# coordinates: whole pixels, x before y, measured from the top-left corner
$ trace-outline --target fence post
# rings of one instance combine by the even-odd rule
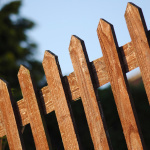
[[[31,77],[30,72],[28,69],[21,65],[20,69],[18,73],[18,77],[21,89],[22,90],[23,98],[27,104],[27,108],[29,120],[31,127],[32,132],[35,144],[37,150],[47,150],[52,149],[48,146],[50,146],[50,144],[48,140],[49,138],[45,131],[45,129],[43,125],[43,119],[40,112],[38,104],[36,94],[35,96],[35,91],[33,85]]]
[[[25,147],[24,147],[22,138],[21,133],[21,125],[20,127],[17,121],[17,118],[14,112],[15,111],[17,111],[12,107],[14,107],[14,103],[9,89],[7,83],[0,79],[0,108],[4,125],[5,130],[5,134],[7,137],[8,142],[10,150],[25,150]]]
[[[84,109],[86,116],[89,128],[93,142],[95,150],[108,150],[109,148],[109,147],[106,135],[103,124],[98,105],[97,98],[97,93],[94,89],[91,78],[88,66],[89,65],[89,61],[87,56],[85,48],[82,44],[82,41],[76,37],[72,35],[69,48],[69,50],[72,62],[74,69],[75,75],[77,79],[78,84],[81,97],[83,104]]]
[[[128,86],[126,76],[124,73],[126,71],[123,71],[121,67],[121,63],[119,59],[119,55],[117,52],[118,46],[117,42],[112,25],[107,22],[103,20],[100,20],[97,30],[98,35],[102,50],[104,59],[105,61],[107,72],[109,76],[109,81],[110,81],[114,97],[118,112],[120,118],[128,149],[133,150],[137,149],[142,150],[143,148],[141,140],[136,122],[132,108],[134,108],[130,105],[134,103],[133,102],[131,103],[132,99],[128,89]]]
[[[150,105],[150,53],[149,42],[147,36],[147,32],[148,32],[145,21],[144,22],[144,17],[141,9],[133,4],[129,3],[128,3],[125,14],[125,17],[128,29],[133,43],[133,46],[135,50],[136,56],[141,73],[142,77],[146,92],[148,97],[149,103]]]
[[[64,146],[65,150],[79,150],[79,147],[73,124],[71,117],[70,111],[68,106],[66,97],[63,86],[62,81],[62,76],[59,64],[57,58],[57,56],[53,54],[49,51],[46,51],[44,56],[43,65],[49,88],[52,98],[55,112],[58,123]]]

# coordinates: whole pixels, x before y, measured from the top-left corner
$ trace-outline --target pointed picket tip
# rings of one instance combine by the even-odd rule
[[[0,79],[0,96],[2,96],[1,93],[2,95],[1,91],[3,91],[5,89],[8,93],[9,89],[9,85],[8,82],[3,79]],[[4,93],[3,92],[3,94],[4,94]]]
[[[46,50],[44,56],[48,56],[54,58],[58,57],[58,56],[49,50]]]
[[[124,14],[125,18],[131,11],[134,12],[134,11],[138,12],[142,9],[141,8],[130,2],[129,1],[126,8],[125,15]]]
[[[44,57],[42,63],[44,66],[44,63],[48,61],[48,59],[53,59],[57,60],[58,58],[58,56],[51,52],[52,51],[46,50],[44,54]]]
[[[8,86],[8,82],[2,79],[0,79],[0,85],[4,86]]]
[[[22,65],[21,64],[18,72],[18,76],[17,74],[18,78],[21,74],[30,74],[30,72],[28,68]]]
[[[73,49],[74,51],[74,48],[82,46],[82,44],[83,40],[78,37],[74,35],[72,35],[71,38],[69,47],[69,51],[70,53]]]
[[[97,32],[98,34],[102,32],[105,33],[106,33],[110,32],[112,28],[112,24],[111,24],[105,20],[104,19],[100,19],[97,29]]]

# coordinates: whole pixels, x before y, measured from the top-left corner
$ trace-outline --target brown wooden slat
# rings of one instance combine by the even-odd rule
[[[125,46],[120,47],[120,49],[123,59],[123,63],[121,65],[126,69],[126,73],[138,67],[138,65],[135,54],[135,51],[132,45],[132,42],[130,42],[124,45]],[[97,88],[109,82],[105,64],[103,57],[101,57],[91,62],[92,68],[96,82],[97,82],[96,87],[97,85]],[[80,98],[80,94],[79,89],[76,78],[74,72],[73,72],[67,76],[71,93],[72,100],[78,100]]]
[[[22,126],[24,126],[28,124],[29,124],[30,120],[29,122],[28,110],[26,101],[23,99],[22,99],[17,102],[18,109],[19,107],[19,112],[21,119]]]
[[[130,101],[132,100],[131,96],[129,94],[127,81],[126,76],[123,72],[119,58],[119,56],[117,52],[118,46],[115,36],[113,28],[110,24],[103,20],[100,20],[97,31],[102,50],[104,59],[105,61],[106,68],[109,76],[109,79],[112,89],[115,100],[116,105],[123,129],[128,149],[131,150],[135,150],[137,149],[142,150],[143,148],[140,136],[138,130],[138,129]]]
[[[119,58],[114,61],[108,60],[105,56],[91,62],[92,69],[94,73],[94,77],[97,82],[96,87],[102,86],[106,83],[111,79],[111,84],[114,85],[113,91],[120,91],[120,95],[127,96],[127,101],[124,105],[120,104],[119,98],[122,97],[115,94],[115,98],[118,97],[117,105],[119,105],[118,112],[120,111],[122,116],[124,115],[124,111],[127,112],[129,111],[128,115],[126,115],[130,117],[124,117],[122,122],[127,130],[125,129],[130,135],[126,136],[126,140],[129,141],[128,148],[130,149],[143,149],[140,141],[139,143],[140,138],[136,124],[136,123],[133,113],[129,98],[128,91],[126,85],[126,79],[124,75],[121,70],[119,70],[119,73],[117,71],[117,77],[119,75],[119,79],[115,78],[116,73],[112,74],[113,77],[110,76],[113,70],[117,70],[121,68],[122,65],[125,69],[125,72],[132,70],[139,66],[141,70],[142,75],[148,97],[150,104],[150,91],[149,93],[150,88],[149,84],[150,82],[150,78],[148,74],[150,73],[149,64],[150,66],[150,56],[148,38],[147,36],[148,32],[140,9],[132,4],[130,2],[127,7],[126,13],[125,15],[129,31],[133,42],[128,43],[122,47],[120,47],[120,50],[123,57],[123,63],[120,65]],[[5,92],[0,92],[0,94],[7,94],[7,96],[3,96],[0,101],[0,136],[8,135],[6,137],[13,137],[10,133],[9,127],[5,129],[7,123],[7,127],[16,123],[14,112],[13,115],[7,114],[6,109],[8,106],[11,107],[11,99],[5,82],[4,85],[0,90],[5,87]],[[34,112],[29,112],[29,106],[31,103],[35,106],[32,102],[28,103],[23,99],[17,102],[23,127],[24,125],[35,121],[31,121],[31,117],[30,115]],[[76,77],[74,72],[67,77],[69,83],[71,94],[72,100],[76,100],[83,96],[79,87],[81,87],[81,84],[78,85],[77,77]],[[55,97],[49,90],[48,85],[42,89],[42,94],[45,114],[52,112],[55,108],[54,109],[55,102],[54,104],[51,97]],[[17,124],[13,132],[16,136],[15,131],[18,135],[17,139],[10,143],[9,143],[10,149],[23,149],[21,144],[20,148],[16,142],[20,137],[19,136],[20,129],[16,128]],[[65,149],[72,149],[77,147],[71,146],[66,146]],[[120,83],[120,81],[122,85],[116,86],[115,79]],[[115,65],[113,69],[110,66],[111,63]],[[109,71],[111,70],[111,73],[108,74],[107,71],[109,67]],[[61,119],[60,124],[65,121],[62,119],[64,116]],[[17,144],[17,146],[12,146],[12,142],[13,143]],[[46,148],[43,147],[36,146],[40,149]],[[123,122],[128,122],[129,127]],[[31,97],[34,97],[36,102],[36,97],[32,95],[32,91]],[[126,92],[121,93],[125,88]],[[9,112],[13,112],[13,107]],[[119,86],[123,85],[122,90]],[[116,54],[111,54],[117,56],[118,56],[117,52]],[[80,71],[82,71],[86,68],[84,67]],[[121,113],[120,109],[124,109]],[[7,101],[2,101],[7,98]],[[117,46],[115,44],[113,48]],[[28,90],[31,87],[27,87]],[[14,120],[13,124],[11,120]],[[118,47],[114,50],[119,49]],[[84,94],[87,95],[86,91]],[[5,117],[7,118],[7,122],[6,121]],[[132,144],[132,148],[131,147],[130,143]],[[0,85],[2,84],[0,80]],[[19,140],[19,145],[21,142]],[[104,52],[105,54],[108,52]],[[86,77],[88,76],[86,73]],[[9,102],[7,102],[9,98]],[[79,75],[78,78],[79,81]],[[31,83],[32,86],[32,80]],[[89,82],[86,83],[89,84]],[[6,105],[6,107],[3,106]],[[107,147],[104,148],[107,149]],[[118,66],[119,63],[119,68]],[[57,81],[58,77],[56,80]],[[38,110],[40,109],[35,109]]]
[[[10,93],[8,87],[6,83],[0,79],[0,105],[1,115],[3,122],[3,126],[5,130],[5,134],[6,134],[9,145],[10,150],[21,150],[25,149],[23,145],[21,134],[21,128],[17,123],[16,117],[14,113],[14,111],[16,111],[13,107],[13,101],[11,97],[10,98]]]
[[[49,88],[51,94],[51,98],[53,101],[54,108],[55,110],[56,116],[58,123],[61,135],[65,150],[79,150],[79,147],[73,124],[71,117],[71,116],[67,102],[61,79],[62,79],[61,71],[60,70],[58,61],[56,56],[48,51],[46,51],[44,56],[43,65]]]
[[[121,54],[122,52],[123,59],[124,64],[121,64],[126,68],[126,72],[128,72],[138,67],[137,60],[136,61],[135,51],[132,45],[132,42],[129,42],[120,48]],[[109,82],[107,73],[104,60],[103,61],[103,57],[97,59],[92,62],[92,69],[94,73],[95,77],[96,80],[97,78],[97,88]],[[80,98],[80,94],[79,89],[76,78],[74,72],[73,72],[67,76],[71,93],[70,93],[72,97],[72,100],[77,100]],[[46,86],[42,88],[42,94],[44,102],[41,103],[44,103],[46,109],[44,112],[47,114],[53,111],[54,110],[51,98],[50,99],[51,95],[49,91],[48,86]],[[27,112],[23,100],[19,100],[17,103],[20,111],[20,114],[23,125],[24,126],[29,123],[27,116]],[[3,128],[0,128],[0,136],[1,138],[3,134]]]
[[[124,45],[125,46],[120,47],[120,50],[122,54],[123,58],[124,62],[123,60],[124,65],[122,63],[122,66],[124,66],[127,72],[128,72],[138,67],[137,60],[136,61],[135,51],[132,45],[132,42],[130,42]],[[97,59],[92,62],[92,69],[94,73],[95,79],[97,79],[97,88],[109,82],[107,73],[104,60],[103,57]],[[78,100],[80,97],[79,87],[78,87],[76,78],[74,72],[73,72],[67,76],[71,93],[70,92],[72,100]],[[53,103],[50,97],[51,97],[51,95],[48,86],[46,86],[41,89],[42,93],[43,100],[42,103],[46,106],[44,106],[45,108],[44,111],[46,115],[54,110],[53,105]],[[24,126],[29,123],[28,118],[26,106],[23,100],[19,100],[17,103],[20,111],[21,121],[22,119],[22,125]],[[3,135],[3,129],[1,125],[0,127],[0,137],[4,136]]]
[[[123,62],[122,66],[124,66],[126,70],[126,72],[128,72],[138,67],[137,60],[136,61],[135,51],[132,45],[132,42],[130,42],[124,45],[125,46],[120,47],[120,50],[122,54],[123,58]],[[103,57],[97,59],[92,62],[92,69],[94,73],[95,79],[97,79],[97,88],[109,82],[107,73],[104,60],[103,61]],[[74,72],[73,72],[67,76],[71,93],[70,92],[72,101],[73,100],[77,100],[80,98],[80,94],[79,89],[76,78]],[[44,106],[45,108],[44,111],[46,115],[54,110],[53,105],[53,103],[50,97],[51,97],[51,95],[48,86],[46,86],[41,89],[42,93],[43,100],[42,103],[46,106]],[[24,126],[29,123],[28,121],[26,109],[24,103],[24,101],[17,101],[20,112],[20,114],[23,125]],[[3,133],[2,128],[0,128],[0,133]],[[1,134],[0,135],[0,137],[2,137]]]
[[[89,63],[87,55],[84,53],[86,53],[84,47],[82,47],[82,41],[77,38],[74,36],[72,36],[70,43],[69,50],[71,58],[78,84],[81,97],[83,105],[87,120],[89,128],[94,146],[95,150],[108,150],[109,148],[109,147],[106,135],[103,124],[98,105],[96,91],[94,91],[94,88],[92,83],[91,78],[89,71],[88,64]]]
[[[70,76],[67,76],[69,87],[70,88],[71,100],[78,100],[80,97],[79,87],[78,86],[76,77],[74,72],[73,72],[68,75]]]
[[[137,58],[136,60],[135,52],[135,48],[133,46],[133,42],[130,42],[126,44],[125,45],[119,48],[120,52],[122,55],[122,57],[123,61],[121,65],[124,69],[125,67],[125,72],[127,73],[132,70],[138,67]]]
[[[139,65],[142,77],[146,92],[148,97],[149,103],[150,105],[150,54],[149,43],[147,37],[148,30],[147,29],[142,12],[142,10],[136,6],[130,3],[128,3],[127,8],[125,13],[125,17],[128,28],[131,38],[133,42],[134,48],[136,49],[135,53],[136,53],[137,60]]]
[[[133,46],[132,47],[132,42],[130,42],[121,47],[120,48],[121,54],[122,52],[123,60],[124,60],[122,66],[124,66],[126,69],[126,73],[138,67],[138,65],[135,54],[135,50]],[[103,61],[103,57],[97,59],[92,62],[92,69],[94,73],[95,78],[97,81],[97,87],[99,87],[109,82],[107,73],[104,60]],[[67,76],[71,93],[72,100],[78,100],[80,97],[79,87],[78,87],[76,78],[74,72],[73,72],[68,76]],[[42,88],[42,94],[44,99],[46,110],[44,110],[45,113],[49,113],[53,111],[54,109],[52,103],[52,102],[49,98],[51,94],[50,93],[48,87],[49,86],[46,86]],[[20,112],[20,114],[23,125],[24,126],[29,123],[28,121],[26,109],[24,105],[24,101],[17,101]],[[0,123],[0,137],[4,136],[4,130]]]
[[[136,48],[134,48],[132,42],[130,42],[121,47],[120,48],[121,54],[122,52],[123,60],[124,60],[122,66],[126,69],[126,73],[138,67],[138,64],[137,59],[135,53]],[[95,78],[97,81],[97,87],[101,86],[109,82],[107,73],[104,60],[103,61],[103,57],[101,57],[91,62],[92,64],[92,69],[94,73]],[[71,93],[72,100],[78,100],[80,97],[79,87],[78,87],[76,79],[74,72],[73,72],[68,76],[67,76]],[[43,89],[42,87],[42,92],[44,96],[43,96],[45,104],[44,104],[46,108],[45,112],[48,113],[49,113],[54,110],[53,109],[52,101],[50,99],[49,101],[50,93],[47,85]],[[30,122],[26,121],[28,120],[26,113],[26,109],[24,106],[24,101],[17,101],[20,112],[20,114],[23,125],[24,126]],[[3,128],[0,123],[0,136],[1,138],[4,134]],[[149,32],[146,32],[146,34],[149,34]]]
[[[42,95],[41,104],[45,105],[43,107],[45,115],[46,114],[47,114],[53,111],[54,111],[53,103],[51,97],[50,92],[48,86],[46,86],[42,88],[41,91],[41,97]],[[20,99],[22,100],[17,101],[17,103],[19,110],[20,118],[21,116],[22,126],[23,126],[27,125],[29,122],[29,120],[27,108],[27,103],[23,100],[25,99]],[[3,132],[1,121],[2,123],[2,121],[0,116],[0,136],[1,138],[3,134],[2,130]]]
[[[46,86],[42,88],[41,91],[41,95],[43,99],[41,100],[43,100],[42,103],[44,106],[45,110],[45,114],[49,114],[50,112],[54,111],[54,107],[52,97],[51,99],[51,94],[48,86]]]
[[[6,135],[6,133],[5,129],[2,115],[1,110],[0,111],[0,137],[2,137]]]
[[[41,115],[37,101],[36,94],[35,96],[35,91],[33,86],[32,81],[29,70],[23,66],[21,66],[19,71],[18,73],[18,77],[19,81],[23,96],[25,103],[26,101],[27,106],[27,110],[30,124],[34,140],[36,148],[36,149],[41,150],[49,150],[49,147],[47,139],[47,135],[44,128]]]

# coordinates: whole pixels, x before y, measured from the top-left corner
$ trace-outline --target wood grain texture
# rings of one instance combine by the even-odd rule
[[[126,72],[128,72],[138,67],[138,65],[135,54],[135,50],[133,46],[132,47],[132,42],[130,42],[124,45],[125,46],[120,47],[120,50],[122,54],[123,58],[123,62],[122,67],[123,65],[126,70]],[[92,68],[97,85],[97,88],[109,82],[108,75],[106,69],[105,63],[103,57],[101,57],[91,62]],[[50,97],[51,97],[51,94],[47,85],[41,89],[41,92],[43,99],[41,100],[45,108],[44,110],[45,114],[47,114],[55,110],[54,109],[53,103]],[[72,100],[76,101],[77,100],[81,97],[80,94],[79,89],[76,78],[74,72],[71,72],[67,77],[69,84],[70,92]],[[24,126],[29,123],[28,118],[26,106],[23,100],[19,100],[17,103],[19,110],[22,122],[23,127]],[[2,137],[4,132],[3,133],[3,128],[1,123],[0,124],[0,137]],[[0,118],[0,123],[1,121],[1,119]]]
[[[49,89],[51,94],[51,98],[53,102],[54,108],[60,131],[61,135],[65,150],[79,150],[79,147],[76,135],[70,112],[67,101],[66,97],[62,83],[62,76],[57,58],[57,56],[56,56],[49,51],[46,51],[44,56],[43,65],[46,77],[48,84]]]
[[[75,100],[75,101],[79,99],[80,99],[80,95],[79,88],[78,86],[76,77],[74,72],[73,72],[68,75],[70,76],[67,76],[68,81],[70,90],[71,98],[71,100]]]
[[[120,47],[120,50],[122,54],[123,58],[123,62],[122,66],[124,66],[126,70],[126,72],[128,72],[138,67],[138,65],[135,54],[135,50],[132,45],[132,42],[130,42],[124,45],[125,46]],[[109,82],[105,64],[103,57],[101,57],[91,62],[92,68],[97,84],[97,88]],[[41,100],[45,108],[44,111],[45,114],[47,114],[55,110],[54,109],[53,103],[50,97],[51,97],[51,94],[47,85],[41,89],[41,92],[43,99]],[[70,92],[72,100],[78,100],[80,97],[79,86],[78,88],[77,80],[75,76],[74,71],[67,76],[69,84],[70,90]],[[29,119],[28,118],[26,104],[25,104],[23,99],[17,102],[17,106],[18,105],[21,118],[23,127],[29,123]],[[0,136],[1,138],[4,134],[3,128],[1,123],[2,121],[0,116]]]
[[[125,69],[126,73],[140,66],[141,72],[145,71],[142,74],[143,80],[145,84],[147,95],[149,95],[149,76],[147,72],[149,72],[149,56],[147,36],[149,40],[150,38],[149,33],[143,24],[143,16],[141,19],[141,11],[139,14],[139,8],[134,8],[136,7],[129,3],[127,9],[125,16],[130,33],[132,41],[134,42],[130,42],[119,48],[121,52],[123,59],[123,63],[121,64]],[[109,80],[104,59],[105,58],[101,57],[91,62],[92,69],[94,73],[94,76],[97,82],[97,87],[101,86],[109,82]],[[81,96],[79,91],[79,87],[74,72],[73,72],[68,76],[67,76],[69,84],[70,92],[72,100],[78,100]],[[42,94],[43,100],[42,102],[45,108],[44,110],[45,114],[49,113],[54,110],[54,107],[51,98],[50,100],[51,94],[49,91],[48,86],[45,86],[42,90]],[[17,104],[19,108],[20,116],[22,121],[22,125],[24,126],[29,123],[29,117],[28,119],[27,109],[24,100],[21,100],[17,102]],[[0,137],[4,136],[5,134],[5,130],[3,126],[3,121],[1,115],[0,116]],[[146,60],[146,64],[141,61]],[[140,40],[144,42],[139,42]],[[147,56],[144,54],[148,54]],[[140,55],[137,54],[140,53]],[[131,10],[134,9],[136,10]],[[143,49],[144,46],[144,51]]]
[[[131,95],[129,94],[127,81],[126,76],[123,71],[121,65],[119,58],[119,54],[117,53],[118,45],[115,36],[113,28],[110,24],[103,20],[100,20],[97,31],[102,50],[108,75],[109,75],[109,79],[113,93],[118,112],[121,122],[124,134],[126,140],[127,146],[129,150],[143,150],[143,148],[140,136],[136,122],[131,104]]]
[[[142,10],[136,6],[130,3],[128,3],[127,8],[125,13],[125,17],[129,32],[135,49],[136,49],[135,54],[136,52],[136,57],[139,65],[142,76],[143,81],[150,105],[150,55],[149,42],[147,36],[147,32],[148,32],[145,21],[144,20],[143,13],[142,15]]]
[[[53,111],[54,111],[54,106],[51,94],[48,86],[46,86],[42,88],[41,91],[41,95],[43,99],[41,99],[41,103],[43,104],[45,109],[44,108],[44,113],[47,114],[48,114]]]
[[[1,109],[0,111],[0,137],[2,137],[6,135],[6,131],[4,125],[2,114]]]
[[[23,66],[21,66],[19,72],[18,71],[18,76],[19,82],[23,96],[24,101],[26,102],[28,115],[31,128],[35,144],[37,150],[49,150],[49,147],[47,139],[47,134],[45,132],[44,125],[43,127],[42,117],[39,108],[33,85],[29,70]]]
[[[8,87],[6,83],[0,79],[0,105],[1,115],[3,122],[3,126],[5,130],[5,134],[7,137],[8,142],[10,150],[21,150],[25,149],[23,145],[21,134],[21,128],[18,124],[16,118],[17,118],[14,113],[15,109],[13,107],[13,101],[10,94]],[[15,135],[15,139],[14,137]]]
[[[123,63],[121,64],[125,69],[126,73],[138,67],[138,65],[135,54],[135,51],[132,45],[132,42],[130,42],[124,45],[125,46],[120,47],[120,49],[123,59]],[[109,82],[108,76],[105,64],[103,57],[101,57],[91,62],[91,64],[95,79],[97,84],[96,83],[97,88]],[[79,86],[78,88],[77,80],[75,76],[74,72],[73,72],[67,76],[69,83],[71,94],[72,100],[78,100],[80,97]]]
[[[123,62],[122,67],[123,65],[126,70],[126,73],[138,67],[137,58],[136,60],[135,50],[132,44],[132,42],[130,42],[124,45],[125,46],[120,47],[120,50],[122,54],[123,58]],[[91,62],[92,68],[97,84],[97,88],[109,82],[105,64],[103,57],[101,57]],[[76,101],[77,100],[80,98],[80,94],[79,89],[76,78],[74,72],[72,72],[67,76],[69,84],[70,92],[72,100]],[[51,98],[50,100],[51,94],[48,87],[49,86],[46,86],[42,88],[42,94],[43,100],[42,102],[45,108],[44,111],[47,114],[53,111],[54,110],[52,102]],[[20,115],[21,117],[23,127],[24,126],[29,123],[28,118],[26,117],[28,117],[25,105],[23,100],[21,100],[17,102],[17,104],[19,108]],[[4,129],[1,123],[2,123],[2,120],[0,116],[0,137],[4,136]]]
[[[28,109],[27,102],[23,99],[22,99],[18,101],[17,104],[17,105],[19,109],[19,114],[21,118],[22,127],[23,126],[24,126],[30,123],[28,113]]]
[[[88,66],[89,61],[88,60],[84,47],[79,39],[74,36],[72,36],[71,39],[69,49],[70,54],[74,70],[77,81],[79,88],[80,93],[84,109],[88,124],[90,132],[94,147],[95,150],[108,150],[109,148],[109,147],[106,135],[103,124],[98,105],[96,91],[94,91],[94,89],[91,78]]]

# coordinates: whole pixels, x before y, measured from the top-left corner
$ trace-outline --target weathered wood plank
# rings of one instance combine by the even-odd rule
[[[6,135],[6,133],[5,129],[2,115],[1,110],[0,111],[0,137],[2,137]]]
[[[39,100],[41,100],[41,104],[45,105],[42,107],[45,114],[45,115],[53,111],[54,111],[53,103],[52,101],[50,92],[48,86],[46,86],[41,89],[41,94],[42,98]],[[22,124],[22,126],[24,126],[28,124],[29,122],[29,120],[27,108],[27,104],[24,99],[20,99],[22,100],[17,101],[17,103],[19,110],[19,114],[21,118]],[[3,134],[2,127],[3,129],[1,122],[2,124],[2,120],[0,116],[0,137],[4,136],[3,135]]]
[[[132,70],[138,67],[137,59],[136,58],[135,54],[135,50],[133,46],[133,42],[130,42],[128,43],[123,46],[119,48],[119,50],[122,56],[123,62],[120,63],[122,63],[121,65],[124,69],[125,67],[125,72],[127,73]]]
[[[107,150],[110,148],[109,147],[104,127],[100,113],[97,100],[97,94],[96,89],[94,92],[94,89],[91,78],[88,66],[89,64],[88,56],[86,54],[86,50],[85,50],[81,40],[80,40],[74,36],[72,36],[70,43],[69,50],[73,66],[75,74],[79,88],[80,93],[84,109],[88,124],[92,140],[94,145],[94,149],[97,150]]]
[[[124,45],[125,46],[120,47],[120,50],[122,54],[123,58],[123,62],[122,66],[124,66],[126,70],[126,72],[128,72],[138,67],[138,66],[135,54],[135,50],[132,45],[132,42],[130,42]],[[94,73],[95,79],[97,79],[97,88],[109,82],[109,81],[106,69],[105,64],[103,57],[101,57],[91,62],[92,64],[92,69]],[[74,71],[67,76],[69,84],[71,95],[72,100],[78,100],[80,97],[79,86],[78,88],[77,80],[75,76]],[[46,86],[41,89],[42,93],[42,96],[44,101],[42,102],[45,106],[46,110],[44,112],[47,114],[53,111],[54,110],[53,105],[53,103],[50,97],[51,97],[51,95],[48,86]],[[26,108],[25,109],[24,101],[17,101],[20,112],[21,118],[23,125],[24,126],[29,123],[27,117],[26,119],[27,115]],[[0,132],[1,134],[1,130],[0,128]]]
[[[36,149],[41,150],[49,150],[49,147],[47,139],[47,135],[44,128],[41,115],[38,104],[33,85],[29,70],[23,66],[21,66],[19,71],[18,73],[18,77],[20,85],[24,100],[26,102],[28,115],[31,128],[35,144],[36,148]]]
[[[121,64],[119,59],[119,55],[117,52],[118,46],[112,25],[103,20],[100,20],[98,27],[97,32],[102,50],[105,63],[108,75],[109,75],[109,79],[112,89],[114,97],[118,112],[121,122],[124,134],[126,140],[127,146],[129,150],[134,150],[136,149],[143,150],[143,148],[141,140],[136,121],[134,115],[132,106],[130,101],[132,101],[131,95],[129,93],[127,79],[125,74],[121,67]]]
[[[14,103],[12,99],[9,91],[10,91],[6,83],[0,79],[0,105],[1,115],[3,122],[3,126],[5,130],[5,134],[6,134],[9,145],[10,150],[21,150],[25,149],[23,145],[23,143],[21,135],[21,126],[18,125],[14,111],[17,111],[13,108],[14,104]]]
[[[138,67],[138,66],[135,54],[135,50],[132,45],[132,42],[130,42],[124,45],[125,46],[120,47],[120,50],[122,54],[123,58],[123,62],[122,66],[124,66],[126,70],[126,72],[128,72]],[[95,79],[97,79],[97,88],[109,82],[109,81],[106,69],[105,64],[103,57],[101,57],[91,62],[92,64],[92,69],[94,73]],[[72,72],[67,76],[69,84],[70,92],[72,100],[77,100],[80,98],[80,94],[79,89],[76,78],[74,72]],[[41,89],[42,93],[43,100],[42,103],[46,106],[44,106],[46,110],[44,110],[45,114],[47,114],[53,111],[54,110],[53,105],[53,103],[50,97],[51,97],[51,95],[48,86],[46,86]],[[26,107],[25,109],[24,101],[22,100],[17,102],[20,112],[20,114],[23,125],[24,126],[29,123],[28,121]],[[0,128],[0,137],[2,137],[1,134],[3,128]]]
[[[128,43],[123,46],[119,48],[122,54],[123,60],[123,64],[120,64],[126,69],[126,73],[138,67],[138,64],[135,52],[136,48],[133,47],[133,43],[131,42]],[[101,57],[91,62],[92,66],[92,69],[94,73],[95,78],[97,81],[97,87],[99,87],[109,82],[107,73],[104,60],[103,57]],[[69,82],[69,86],[71,93],[72,100],[77,100],[80,98],[80,94],[79,89],[76,78],[74,72],[73,72],[68,76],[67,77]],[[42,92],[45,104],[44,103],[46,110],[44,110],[45,113],[49,113],[54,110],[52,103],[52,102],[49,97],[52,97],[49,95],[51,95],[49,91],[48,86],[44,86],[46,87],[42,88]],[[20,112],[20,114],[23,125],[24,126],[29,123],[28,121],[26,109],[24,105],[24,101],[17,101]],[[1,117],[0,118],[0,137],[4,136],[4,134]],[[149,35],[150,34],[149,32],[145,32]]]
[[[43,65],[46,77],[48,84],[49,89],[51,94],[51,98],[53,102],[54,108],[60,131],[61,135],[65,150],[79,150],[79,147],[77,139],[75,132],[75,129],[72,120],[70,112],[67,101],[66,97],[62,83],[62,76],[58,61],[56,56],[49,51],[46,51],[44,56]]]
[[[73,72],[68,75],[70,76],[67,76],[69,86],[70,90],[71,98],[73,100],[78,100],[80,97],[79,87],[78,86],[76,77],[74,72]]]
[[[142,77],[146,92],[148,97],[149,103],[150,105],[150,55],[149,42],[147,36],[148,31],[144,19],[142,12],[142,10],[136,6],[130,3],[128,3],[127,8],[125,13],[125,17],[129,32],[134,46],[134,49],[136,49],[135,54],[136,52],[136,57],[139,65]]]
[[[121,65],[126,69],[126,73],[138,67],[138,65],[135,54],[135,51],[132,45],[132,42],[130,42],[124,45],[125,46],[120,47],[120,49],[123,59],[123,63]],[[96,83],[97,88],[109,82],[108,75],[106,69],[105,63],[103,57],[101,57],[91,62],[92,68],[96,82],[97,84]],[[72,100],[78,100],[80,98],[80,94],[79,89],[76,78],[74,72],[73,72],[67,76],[71,93]]]
[[[41,94],[42,98],[41,101],[43,102],[41,102],[44,106],[45,110],[44,111],[45,114],[49,114],[50,112],[54,111],[54,107],[53,102],[50,91],[48,86],[43,87],[41,90]]]
[[[19,109],[19,114],[21,118],[22,127],[23,126],[24,126],[28,124],[29,124],[30,120],[29,122],[28,110],[27,103],[24,99],[22,99],[18,101],[17,104],[17,105]]]
[[[122,54],[123,58],[123,62],[122,67],[123,65],[126,70],[126,73],[138,67],[137,59],[136,58],[135,54],[135,50],[133,46],[132,47],[132,42],[130,42],[124,45],[125,46],[120,47],[120,50]],[[109,82],[107,73],[104,60],[103,61],[103,57],[101,57],[91,62],[92,64],[92,69],[94,73],[95,78],[97,81],[97,88]],[[77,100],[80,98],[80,94],[79,89],[76,78],[74,72],[73,72],[68,76],[67,76],[71,93],[72,100]],[[48,86],[46,86],[42,88],[42,94],[44,99],[43,99],[45,103],[46,110],[43,111],[46,113],[46,114],[51,112],[54,110],[52,102],[50,98],[51,96],[49,95],[51,95],[49,91]],[[23,101],[22,100],[17,102],[20,112],[20,114],[23,126],[24,126],[29,123],[28,121],[26,109]],[[2,124],[0,123],[0,137],[4,136],[4,131]],[[1,117],[0,119],[1,120]],[[3,121],[0,121],[1,122]]]
[[[135,50],[132,45],[132,42],[130,42],[121,47],[120,48],[121,54],[122,52],[123,60],[124,60],[122,66],[124,66],[126,68],[126,72],[128,72],[138,67],[138,65],[135,54]],[[95,79],[97,79],[97,88],[109,82],[107,73],[104,60],[103,61],[103,57],[101,57],[91,62],[92,64],[92,69],[94,73]],[[67,76],[71,93],[70,93],[72,97],[72,100],[77,100],[80,98],[80,94],[79,89],[76,78],[74,72],[73,72]],[[50,99],[51,95],[48,86],[46,86],[42,88],[42,94],[44,102],[41,103],[44,103],[46,109],[44,112],[47,114],[53,111],[54,110],[51,98]],[[23,125],[24,126],[29,123],[28,121],[26,108],[25,107],[24,102],[25,101],[21,100],[17,102],[20,112],[20,114]],[[1,138],[3,134],[3,128],[0,128],[0,136]]]

